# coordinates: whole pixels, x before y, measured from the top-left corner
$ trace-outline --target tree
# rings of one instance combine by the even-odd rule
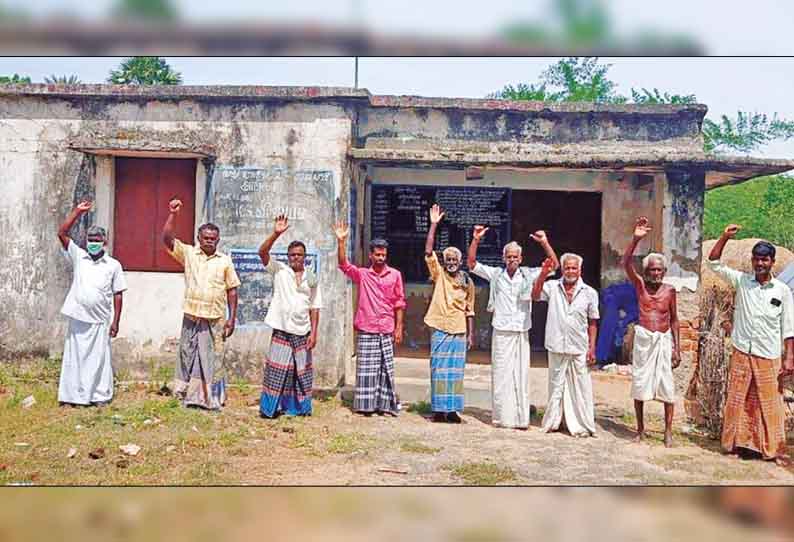
[[[548,102],[570,102],[575,101],[613,104],[628,103],[628,99],[616,92],[617,85],[607,77],[611,64],[599,64],[597,57],[573,58],[559,61],[541,72],[539,84],[520,83],[516,85],[507,85],[502,90],[489,94],[489,98],[517,100],[534,100]],[[786,140],[794,138],[794,122],[779,118],[777,114],[749,113],[738,110],[735,117],[722,116],[718,122],[705,117],[702,128],[705,152],[718,153],[729,151],[749,153],[774,140]],[[637,104],[697,104],[696,94],[671,94],[657,89],[631,88],[631,102]]]
[[[45,76],[44,81],[49,84],[72,85],[80,84],[81,82],[77,75],[61,76],[51,75],[49,76]]]
[[[694,94],[682,95],[674,94],[672,95],[666,92],[662,93],[656,88],[650,90],[643,88],[638,91],[633,88],[631,90],[633,104],[693,104],[697,103],[697,99]]]
[[[15,73],[11,76],[6,76],[0,75],[0,84],[31,84],[31,79],[27,76],[21,76]]]
[[[112,9],[112,14],[117,17],[124,19],[133,19],[149,21],[173,21],[177,19],[177,11],[173,4],[168,0],[119,0]]]
[[[616,84],[605,77],[611,65],[603,65],[598,63],[597,57],[571,57],[560,61],[549,67],[540,74],[540,85],[518,83],[516,86],[508,85],[501,90],[491,94],[493,98],[520,100],[535,100],[551,102],[574,102],[579,101],[599,103],[624,103],[628,100],[615,92]]]
[[[175,71],[167,64],[165,60],[159,57],[131,57],[123,61],[117,70],[111,70],[107,81],[114,84],[137,85],[180,85],[182,81],[181,73]]]

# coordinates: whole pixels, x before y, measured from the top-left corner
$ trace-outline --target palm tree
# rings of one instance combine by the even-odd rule
[[[66,75],[59,76],[53,75],[45,76],[44,81],[48,84],[73,85],[80,84],[81,82],[78,76],[74,75],[64,76]]]
[[[178,85],[182,83],[182,78],[181,74],[170,67],[163,58],[157,57],[131,57],[123,61],[117,70],[111,70],[107,81],[114,84],[133,85]]]

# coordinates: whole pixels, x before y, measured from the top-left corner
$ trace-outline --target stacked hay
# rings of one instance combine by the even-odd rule
[[[725,400],[729,362],[731,351],[730,332],[732,328],[734,289],[708,267],[706,263],[709,252],[716,242],[712,240],[703,243],[703,264],[701,270],[701,282],[699,306],[700,334],[698,352],[698,363],[694,370],[686,396],[687,413],[697,424],[702,426],[715,438],[720,435],[722,424],[722,410]],[[730,240],[723,251],[722,262],[736,269],[752,273],[750,253],[758,239]],[[794,260],[794,253],[782,247],[777,247],[776,263],[772,273],[778,273],[787,265]]]

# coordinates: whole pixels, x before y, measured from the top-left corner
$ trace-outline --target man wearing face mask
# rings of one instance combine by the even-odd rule
[[[672,370],[680,365],[679,330],[675,288],[662,282],[666,271],[667,260],[662,254],[650,253],[642,260],[643,276],[637,273],[632,262],[633,254],[638,244],[651,230],[648,219],[640,216],[636,221],[632,241],[626,249],[622,261],[625,272],[636,290],[639,308],[639,319],[636,325],[632,355],[632,393],[637,421],[637,442],[645,438],[643,412],[644,401],[657,400],[663,402],[665,417],[664,445],[672,448],[672,425],[675,397],[675,386]]]
[[[522,247],[516,242],[509,242],[503,249],[504,268],[491,267],[476,261],[477,248],[489,228],[476,224],[473,231],[473,237],[466,256],[470,271],[490,282],[490,292],[487,310],[493,313],[491,382],[492,398],[492,422],[494,426],[525,430],[529,428],[530,416],[529,388],[530,348],[528,331],[531,327],[531,289],[541,269],[521,267]],[[548,258],[552,260],[555,270],[560,265],[544,231],[539,230],[530,236],[536,242],[540,244]]]
[[[121,264],[105,252],[106,232],[102,227],[92,226],[87,230],[87,249],[83,250],[69,237],[69,232],[77,220],[92,207],[91,201],[81,201],[58,229],[58,238],[73,269],[73,279],[61,312],[68,320],[68,324],[59,383],[58,399],[61,404],[84,405],[108,403],[113,397],[113,372],[111,362],[111,339],[118,333],[122,308],[122,292],[127,288]]]
[[[200,226],[198,230],[198,246],[188,245],[175,238],[175,217],[181,209],[182,202],[175,198],[169,202],[169,215],[163,229],[162,238],[170,256],[184,266],[185,292],[180,347],[176,365],[174,392],[183,402],[185,406],[219,410],[226,401],[226,376],[222,358],[223,344],[234,331],[237,307],[237,292],[240,282],[230,257],[217,251],[220,235],[218,226],[210,223]],[[226,319],[226,305],[230,316]]]
[[[464,396],[463,383],[466,351],[473,347],[473,325],[475,294],[474,284],[468,274],[461,270],[461,251],[454,247],[447,247],[443,252],[443,270],[433,249],[436,230],[445,213],[438,205],[433,205],[430,211],[430,223],[425,246],[425,258],[434,288],[432,298],[423,322],[432,329],[430,366],[431,374],[431,406],[434,422],[460,423],[461,419],[457,413],[464,410]]]
[[[394,345],[403,342],[403,318],[406,305],[402,276],[400,272],[386,264],[388,245],[385,239],[373,239],[370,243],[370,267],[357,267],[347,260],[346,241],[350,230],[347,224],[340,222],[333,227],[338,241],[338,268],[358,286],[358,306],[353,324],[357,332],[356,362],[356,383],[353,407],[354,412],[369,416],[374,413],[398,416],[398,405],[395,387],[394,364]]]
[[[533,285],[532,296],[533,301],[549,301],[545,333],[545,347],[548,352],[548,401],[542,423],[542,431],[547,432],[557,431],[564,420],[569,433],[576,437],[595,436],[594,408],[591,378],[587,367],[595,364],[595,353],[599,302],[597,292],[581,280],[582,257],[578,255],[568,253],[561,255],[562,280],[553,280],[546,282],[546,277],[552,272],[553,262],[549,259],[544,260],[540,274]]]
[[[785,413],[782,397],[782,379],[794,374],[794,299],[787,285],[773,277],[771,271],[775,261],[776,249],[771,243],[760,241],[753,247],[751,257],[753,273],[743,273],[720,262],[723,250],[728,241],[736,236],[741,227],[733,224],[727,226],[708,256],[710,268],[729,282],[736,289],[732,335],[733,351],[730,361],[726,402],[724,407],[721,446],[725,453],[741,452],[744,456],[759,455],[766,460],[773,460],[783,467],[790,463],[786,456]]]
[[[273,296],[264,322],[273,329],[270,348],[265,364],[263,386],[260,402],[260,414],[271,419],[281,413],[289,415],[310,415],[312,411],[312,396],[313,376],[312,351],[316,345],[319,320],[319,310],[323,307],[317,279],[312,272],[304,267],[306,248],[301,241],[292,241],[287,248],[289,265],[280,262],[270,256],[270,250],[278,238],[289,228],[288,219],[284,214],[276,217],[273,233],[260,245],[259,254],[266,271],[273,276]]]

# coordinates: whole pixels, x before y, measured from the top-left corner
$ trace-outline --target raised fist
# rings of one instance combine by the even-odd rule
[[[743,228],[739,225],[734,224],[730,224],[724,229],[723,236],[724,236],[730,239],[734,238],[739,231]]]
[[[181,210],[182,204],[183,206],[182,201],[177,198],[175,198],[169,201],[169,209],[171,213],[177,213]]]

